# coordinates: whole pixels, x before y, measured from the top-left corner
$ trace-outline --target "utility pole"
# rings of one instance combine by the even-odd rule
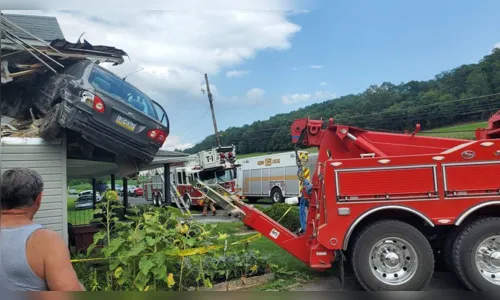
[[[212,115],[213,122],[215,133],[217,145],[219,147],[221,147],[220,139],[217,127],[214,109],[213,102],[213,98],[210,90],[208,78],[207,74],[205,72],[205,78],[207,90],[208,97],[211,111]]]

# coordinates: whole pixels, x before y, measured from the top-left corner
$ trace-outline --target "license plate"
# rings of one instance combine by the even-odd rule
[[[118,116],[116,120],[116,123],[121,126],[131,131],[134,131],[137,124],[121,116]]]

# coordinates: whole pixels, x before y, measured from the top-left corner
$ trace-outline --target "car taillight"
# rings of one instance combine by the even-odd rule
[[[165,141],[167,137],[167,133],[163,131],[157,129],[153,129],[153,130],[148,131],[147,136],[148,134],[148,137],[157,142],[163,144]]]
[[[105,109],[104,103],[102,99],[96,95],[90,92],[86,91],[82,92],[81,101],[82,102],[86,104],[94,110],[100,113],[104,113]]]

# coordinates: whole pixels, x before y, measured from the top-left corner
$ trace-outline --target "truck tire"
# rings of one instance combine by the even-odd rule
[[[357,237],[354,243],[351,259],[352,267],[356,277],[365,290],[372,291],[416,291],[423,290],[429,283],[434,272],[434,256],[430,243],[420,231],[407,223],[395,220],[382,220],[374,223],[363,230]]]
[[[453,245],[452,256],[455,272],[460,280],[469,290],[476,291],[500,291],[500,218],[496,217],[485,217],[475,221],[463,228]]]
[[[276,187],[272,189],[271,194],[271,198],[274,204],[275,203],[280,203],[284,201],[283,195],[281,189],[277,187]]]
[[[190,209],[192,205],[192,202],[189,196],[190,195],[185,194],[187,195],[184,195],[183,199],[187,207],[187,209]]]
[[[461,230],[461,228],[457,226],[454,226],[448,234],[444,245],[442,254],[445,265],[448,270],[449,271],[455,273],[454,264],[452,258],[452,254],[453,246],[457,238],[457,237]]]
[[[61,116],[62,111],[62,107],[61,103],[58,103],[51,108],[43,119],[40,125],[39,130],[39,136],[45,140],[49,141],[54,139],[58,137],[61,132],[61,127],[59,123],[59,120]]]

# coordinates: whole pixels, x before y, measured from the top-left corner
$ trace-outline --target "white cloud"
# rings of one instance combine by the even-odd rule
[[[227,72],[226,73],[226,77],[230,78],[235,77],[241,77],[249,74],[251,72],[247,70],[232,70]]]
[[[293,94],[283,95],[281,99],[282,99],[282,101],[285,105],[296,104],[304,103],[306,102],[311,103],[328,100],[336,98],[336,97],[335,93],[332,93],[324,91],[318,91],[313,94],[303,93],[305,94]]]
[[[311,94],[292,94],[290,95],[286,95],[282,96],[282,100],[284,104],[291,104],[301,102],[305,102],[309,100],[312,96]]]
[[[325,82],[321,82],[320,85],[323,86],[327,85],[327,83]]]
[[[323,67],[323,65],[311,65],[310,67],[314,69],[319,69]]]
[[[190,143],[182,142],[180,137],[171,135],[172,136],[167,137],[167,139],[163,146],[162,145],[162,149],[167,150],[174,151],[175,149],[179,149],[181,150],[189,148],[193,146],[195,144]]]
[[[296,67],[291,68],[295,71],[300,70],[298,69],[300,68]]]
[[[246,94],[247,99],[251,101],[254,101],[261,100],[265,94],[265,90],[258,88],[253,88],[249,90],[248,90]]]
[[[91,12],[34,11],[2,11],[6,13],[48,15],[57,17],[59,23],[67,40],[75,42],[84,31],[83,38],[93,44],[107,45],[122,49],[131,56],[124,64],[110,69],[120,75],[128,74],[140,68],[146,69],[131,76],[128,80],[146,92],[155,92],[163,94],[175,91],[188,92],[190,96],[199,95],[204,73],[213,76],[219,73],[221,69],[237,65],[255,57],[259,51],[267,49],[285,50],[291,47],[290,40],[300,30],[299,26],[287,20],[285,11],[219,11],[215,10],[177,11],[134,11],[130,10],[120,11],[96,11]]]
[[[499,42],[495,44],[493,48],[495,49],[496,48],[500,49],[500,42]]]

